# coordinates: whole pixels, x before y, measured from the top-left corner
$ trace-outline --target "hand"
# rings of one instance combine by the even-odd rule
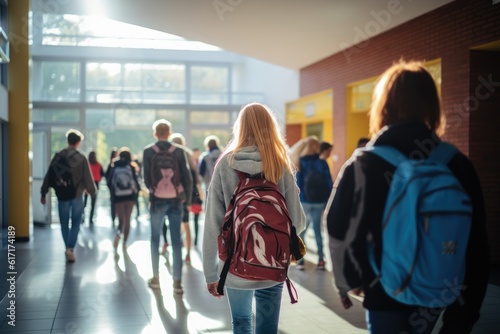
[[[340,299],[343,306],[346,310],[353,306],[352,302],[347,294],[343,297],[344,296],[340,296]]]
[[[41,204],[44,205],[46,204],[46,199],[45,195],[42,195],[41,198]]]
[[[217,292],[218,282],[219,281],[212,283],[208,283],[207,286],[208,292],[213,296],[219,299],[221,299],[222,296]]]

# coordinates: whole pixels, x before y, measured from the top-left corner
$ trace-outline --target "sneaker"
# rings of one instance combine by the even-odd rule
[[[190,255],[186,255],[185,259],[185,263],[188,264],[192,263],[191,262],[190,257]]]
[[[73,254],[73,249],[67,249],[65,255],[66,253],[66,258],[67,262],[71,263],[75,262],[76,259],[74,253]]]
[[[301,271],[305,270],[304,260],[302,259],[298,261],[296,266],[298,270],[302,270]]]
[[[183,294],[183,289],[182,287],[181,280],[174,280],[173,289],[174,294]]]
[[[120,239],[120,234],[116,234],[113,244],[114,249],[116,250],[118,246]]]
[[[150,288],[155,289],[160,289],[160,287],[159,276],[154,276],[154,277],[148,280],[148,284]]]
[[[322,260],[321,262],[320,260],[317,266],[317,269],[320,270],[325,270],[325,261]]]
[[[167,252],[168,244],[166,241],[163,245],[161,255],[165,255]]]

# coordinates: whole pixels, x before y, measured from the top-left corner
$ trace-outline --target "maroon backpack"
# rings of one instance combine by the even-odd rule
[[[237,170],[239,181],[225,214],[223,227],[218,239],[219,258],[225,262],[218,285],[218,292],[222,295],[227,273],[252,281],[269,280],[280,282],[286,282],[292,303],[297,302],[295,289],[288,278],[288,271],[294,251],[294,244],[292,240],[295,230],[290,219],[285,199],[275,184],[262,178],[260,174],[252,176]]]

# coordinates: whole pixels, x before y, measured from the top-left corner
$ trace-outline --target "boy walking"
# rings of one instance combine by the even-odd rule
[[[157,143],[150,144],[144,149],[143,156],[144,177],[145,185],[149,189],[150,197],[151,233],[151,256],[153,276],[148,282],[149,286],[154,289],[160,288],[159,273],[159,245],[161,229],[166,215],[169,221],[169,227],[173,252],[173,269],[174,293],[183,294],[182,283],[182,258],[181,235],[180,230],[184,203],[190,208],[191,200],[192,178],[184,150],[168,141],[171,131],[171,123],[164,119],[160,119],[153,124],[154,137],[158,139]]]
[[[58,208],[61,230],[66,249],[66,258],[67,262],[75,262],[74,250],[79,232],[84,207],[83,202],[83,194],[85,190],[93,197],[97,191],[90,169],[88,161],[86,157],[77,150],[84,137],[82,133],[77,130],[71,129],[66,134],[68,147],[56,153],[51,162],[48,170],[45,176],[41,189],[41,204],[46,205],[46,196],[51,186],[56,191],[56,195],[58,199]],[[68,225],[71,217],[71,227]]]

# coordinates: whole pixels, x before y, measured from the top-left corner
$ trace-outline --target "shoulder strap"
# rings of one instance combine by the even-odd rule
[[[406,156],[398,150],[390,146],[370,146],[368,147],[360,148],[355,150],[359,153],[364,151],[376,154],[377,155],[396,167],[402,162],[409,160]]]
[[[442,164],[447,165],[453,156],[455,156],[458,151],[458,149],[454,146],[450,144],[445,142],[441,142],[431,154],[428,159],[434,161],[442,163]]]

